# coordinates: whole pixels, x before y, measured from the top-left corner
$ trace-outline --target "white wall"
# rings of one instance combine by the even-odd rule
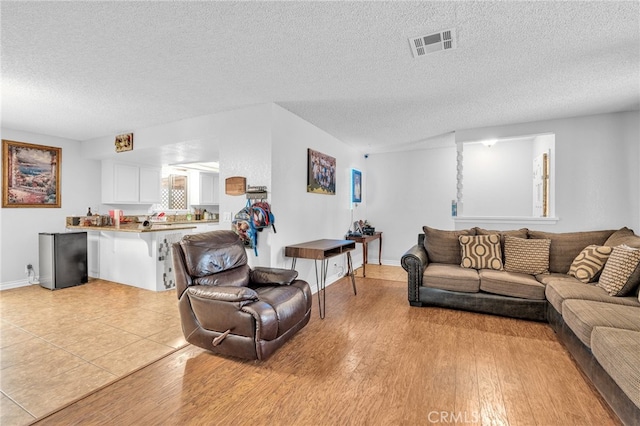
[[[528,226],[533,229],[543,229],[555,232],[601,229],[611,229],[627,226],[639,231],[640,225],[638,219],[640,174],[637,164],[640,137],[639,133],[640,112],[628,112],[596,115],[457,131],[456,140],[479,140],[489,138],[502,138],[533,134],[555,133],[555,212],[559,220],[556,224]]]
[[[453,229],[454,224],[451,215],[451,202],[456,196],[456,146],[452,143],[452,147],[379,154],[370,154],[366,162],[366,175],[367,187],[365,193],[367,201],[367,217],[378,231],[383,231],[383,248],[382,252],[383,264],[399,265],[402,254],[417,242],[417,235],[424,225],[442,229]],[[370,252],[370,261],[376,261],[377,253]]]
[[[44,135],[6,129],[2,129],[2,139],[62,148],[61,160],[61,208],[0,208],[0,288],[4,289],[27,284],[27,279],[24,268],[27,263],[31,263],[39,274],[38,243],[38,232],[65,232],[65,218],[69,216],[86,214],[88,207],[98,205],[100,201],[100,162],[93,160],[87,160],[81,157],[81,144],[77,141]]]
[[[476,129],[456,131],[456,140],[478,140],[555,132],[556,215],[561,219],[555,224],[466,224],[457,227],[480,226],[495,229],[510,229],[523,226],[556,232],[602,229],[616,229],[626,225],[640,232],[640,174],[638,164],[640,156],[640,112],[633,111]],[[423,225],[444,229],[455,229],[456,225],[450,215],[450,205],[456,190],[456,147],[452,144],[451,148],[440,148],[397,153],[371,154],[367,162],[367,213],[377,229],[384,231],[383,263],[398,264],[402,254],[414,244]]]
[[[464,144],[463,175],[463,215],[468,216],[531,216],[533,207],[532,174],[532,139],[512,141],[501,141],[490,147],[477,143]]]
[[[273,266],[290,268],[292,260],[284,257],[284,246],[320,239],[343,239],[351,224],[350,183],[352,167],[361,170],[363,174],[363,191],[367,186],[367,170],[364,156],[327,133],[277,105],[272,106],[272,181],[273,187],[271,195],[272,207],[275,213],[277,233],[269,236],[272,247],[271,262]],[[336,158],[337,174],[336,194],[331,196],[306,192],[307,176],[307,151],[308,147]],[[296,265],[300,277],[308,281],[315,293],[315,275],[313,261],[299,259]],[[344,273],[344,255],[330,259],[327,283],[332,282],[339,278],[339,272]],[[366,195],[354,215],[354,219],[365,219],[368,202]],[[358,244],[356,251],[352,252],[353,260],[356,266],[362,263],[362,246]],[[339,264],[337,269],[333,267],[334,263]]]

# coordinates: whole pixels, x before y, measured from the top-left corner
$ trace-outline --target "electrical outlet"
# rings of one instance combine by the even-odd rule
[[[25,273],[28,274],[29,274],[29,272],[33,269],[32,264],[27,264],[25,267]]]

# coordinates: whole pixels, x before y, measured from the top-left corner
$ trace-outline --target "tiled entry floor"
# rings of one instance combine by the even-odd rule
[[[87,284],[53,291],[34,285],[0,292],[0,424],[24,425],[78,398],[91,391],[152,362],[186,344],[181,329],[175,291],[153,292],[102,280],[92,280]]]

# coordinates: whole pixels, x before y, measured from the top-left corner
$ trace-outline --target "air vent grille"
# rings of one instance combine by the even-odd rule
[[[416,58],[421,57],[434,52],[456,48],[455,29],[448,29],[443,31],[427,35],[410,38],[409,40],[413,55]]]

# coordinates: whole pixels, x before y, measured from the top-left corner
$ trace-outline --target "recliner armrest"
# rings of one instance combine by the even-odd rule
[[[247,287],[215,286],[194,285],[187,288],[187,292],[191,295],[204,299],[208,299],[220,301],[231,302],[253,301],[258,300],[258,294],[253,290]]]
[[[251,271],[250,280],[252,284],[265,285],[289,285],[297,278],[298,272],[294,270],[278,268],[256,267]]]

